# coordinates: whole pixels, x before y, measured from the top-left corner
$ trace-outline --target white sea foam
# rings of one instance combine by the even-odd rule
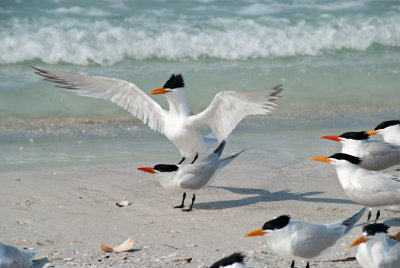
[[[350,18],[343,17],[335,18],[325,17],[317,24],[302,20],[294,24],[289,20],[275,20],[257,21],[250,19],[213,18],[201,24],[189,21],[184,16],[178,17],[174,23],[165,23],[154,18],[142,17],[131,17],[117,23],[103,18],[95,20],[71,18],[67,18],[57,21],[43,18],[35,21],[13,18],[0,34],[0,64],[16,63],[38,59],[47,63],[55,63],[64,62],[82,65],[92,62],[103,65],[113,64],[126,58],[135,59],[157,59],[172,60],[210,58],[229,60],[262,59],[274,57],[287,57],[301,55],[317,56],[329,51],[338,51],[345,49],[364,51],[374,44],[395,47],[400,46],[400,13],[384,17],[365,17],[361,16]]]
[[[96,8],[90,7],[92,8],[85,8],[79,7],[75,6],[77,7],[68,7],[70,8],[61,7],[53,10],[49,10],[46,12],[51,13],[68,14],[72,14],[88,16],[107,16],[111,14],[109,13],[104,11]]]

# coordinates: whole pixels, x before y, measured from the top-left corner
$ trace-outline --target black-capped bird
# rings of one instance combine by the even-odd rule
[[[385,142],[390,143],[397,146],[400,146],[400,120],[388,120],[390,121],[385,121],[377,125],[374,129],[367,132],[370,135],[374,135],[378,134],[382,135]]]
[[[266,89],[255,91],[238,92],[232,91],[222,91],[217,94],[209,106],[203,111],[194,115],[188,106],[185,95],[185,84],[181,74],[173,74],[162,87],[150,91],[151,95],[164,94],[169,104],[169,110],[162,109],[161,105],[147,95],[138,87],[132,83],[119,79],[72,74],[60,71],[46,69],[41,67],[31,66],[37,74],[43,76],[45,80],[57,83],[56,87],[60,87],[74,92],[79,95],[109,100],[120,106],[145,123],[152,129],[165,135],[178,149],[182,157],[181,163],[187,158],[191,158],[193,163],[199,155],[205,154],[212,145],[226,139],[239,122],[245,117],[251,115],[264,115],[275,109],[275,101],[279,98],[278,93],[282,91],[281,85]],[[211,128],[213,135],[203,136],[201,130],[207,128]]]
[[[333,245],[338,240],[351,230],[351,229],[361,217],[365,211],[365,207],[351,217],[343,221],[339,221],[327,224],[318,224],[303,222],[290,221],[290,216],[284,215],[265,223],[262,228],[253,231],[245,235],[245,237],[256,236],[265,236],[267,244],[272,251],[281,257],[287,258],[293,260],[291,266],[293,268],[295,259],[311,260]],[[307,261],[307,267],[309,267],[309,262]]]
[[[350,245],[350,247],[359,246],[356,254],[356,258],[359,264],[364,268],[400,268],[400,242],[396,240],[387,237],[387,230],[390,228],[387,225],[379,223],[375,223],[364,226],[362,230],[362,235]]]

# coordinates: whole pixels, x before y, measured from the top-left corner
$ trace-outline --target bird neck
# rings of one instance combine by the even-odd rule
[[[180,89],[180,91],[167,94],[166,93],[166,98],[168,102],[169,106],[169,110],[170,114],[180,117],[181,116],[187,116],[192,115],[192,113],[187,103],[187,102],[184,91]]]
[[[341,165],[337,165],[336,168],[338,178],[343,188],[345,188],[349,185],[350,185],[352,180],[356,179],[356,177],[354,175],[357,171],[358,170],[360,169],[359,166],[355,165],[351,163],[342,163]]]

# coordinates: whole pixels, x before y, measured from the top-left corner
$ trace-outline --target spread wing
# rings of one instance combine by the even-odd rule
[[[225,91],[219,92],[214,98],[210,105],[202,112],[196,115],[191,116],[191,123],[198,129],[209,127],[213,131],[219,142],[227,138],[227,137],[241,120],[248,115],[260,115],[269,113],[274,109],[276,105],[274,101],[281,97],[276,95],[282,91],[282,85],[279,85],[272,88],[256,91],[243,92]]]
[[[149,125],[150,128],[163,134],[164,118],[164,111],[160,105],[141,90],[135,85],[126,81],[118,79],[72,74],[60,71],[43,69],[44,68],[29,66],[36,70],[36,74],[43,76],[45,80],[57,83],[56,87],[67,89],[73,91],[79,95],[109,100],[126,110],[145,123]]]

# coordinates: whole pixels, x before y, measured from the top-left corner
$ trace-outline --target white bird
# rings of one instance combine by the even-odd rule
[[[310,160],[332,163],[336,169],[338,178],[346,194],[350,199],[359,204],[370,208],[368,216],[368,222],[371,216],[371,208],[388,207],[395,209],[400,205],[400,182],[398,176],[383,173],[375,171],[371,171],[361,168],[360,164],[363,160],[357,157],[342,153],[338,153],[331,156],[324,156],[312,158]],[[379,219],[380,211],[378,210],[375,221]]]
[[[400,120],[392,120],[388,121],[385,121],[377,125],[374,129],[367,132],[370,135],[374,135],[378,134],[382,135],[385,142],[393,144],[397,146],[400,146]]]
[[[218,139],[219,143],[226,138],[243,118],[250,115],[259,115],[266,114],[272,111],[277,105],[273,102],[279,98],[278,94],[282,89],[281,85],[262,90],[245,92],[225,91],[219,92],[208,107],[203,111],[194,115],[188,106],[185,95],[184,82],[181,74],[171,76],[164,86],[151,91],[150,95],[164,94],[169,104],[169,110],[165,110],[156,102],[135,85],[129,82],[119,79],[89,76],[74,74],[30,66],[36,70],[36,74],[43,76],[45,80],[57,83],[59,87],[71,90],[79,95],[110,100],[123,108],[145,123],[152,129],[165,135],[178,149],[182,157],[181,163],[187,158],[194,158],[193,163],[199,155],[204,154]],[[205,128],[210,128],[215,136],[203,137],[200,131]]]
[[[292,259],[291,267],[294,268],[294,259],[303,259],[308,260],[317,256],[322,252],[330,247],[338,240],[351,230],[354,225],[361,217],[365,211],[365,207],[351,217],[343,221],[340,221],[327,224],[318,224],[303,222],[290,222],[290,216],[284,215],[265,223],[262,228],[246,234],[245,237],[254,236],[266,236],[266,240],[267,244],[272,251],[281,257]],[[307,267],[309,267],[309,262],[307,261]]]
[[[356,254],[356,258],[358,262],[362,267],[367,268],[400,268],[400,244],[397,240],[391,239],[386,236],[389,226],[382,224],[376,224],[370,224],[364,227],[362,231],[363,235],[361,236],[350,245],[351,248],[358,245],[358,249]]]
[[[203,188],[212,183],[217,173],[224,167],[245,150],[243,150],[238,153],[228,157],[221,159],[220,158],[226,142],[224,140],[215,151],[202,160],[192,164],[180,164],[176,165],[160,164],[156,165],[153,167],[142,167],[137,169],[139,170],[157,175],[160,185],[170,193],[183,193],[182,204],[173,208],[183,208],[186,196],[186,192],[194,192]],[[192,202],[189,209],[186,209],[182,211],[191,211],[195,200],[195,193],[193,193]]]
[[[31,252],[22,250],[19,250],[18,248],[0,243],[0,268],[13,267],[15,267],[28,268],[32,266],[32,259],[35,254],[35,252]]]
[[[400,164],[400,147],[385,142],[373,140],[369,140],[370,135],[366,132],[362,131],[360,132],[348,132],[344,133],[339,136],[331,135],[320,137],[325,139],[337,141],[342,144],[342,153],[343,153],[358,157],[362,159],[362,162],[360,163],[360,167],[370,170],[380,170],[385,169],[392,166]]]
[[[245,266],[243,262],[243,260],[245,256],[240,253],[233,253],[233,254],[227,257],[221,259],[210,266],[210,268],[245,268]]]

